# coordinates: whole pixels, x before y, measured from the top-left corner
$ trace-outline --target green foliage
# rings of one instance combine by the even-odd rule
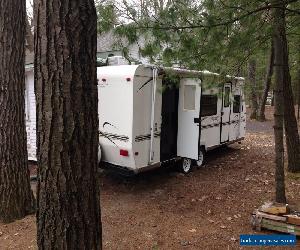
[[[137,42],[138,38],[138,32],[134,24],[129,24],[125,25],[121,25],[117,27],[116,26],[115,33],[117,34],[121,37],[126,37],[130,45],[131,44]]]
[[[272,33],[272,23],[271,8],[267,7],[268,2],[253,0],[204,0],[200,1],[190,0],[172,0],[152,1],[148,0],[140,1],[114,1],[115,12],[120,17],[118,21],[121,25],[116,28],[116,32],[119,36],[127,39],[131,43],[137,42],[139,38],[144,37],[146,41],[140,52],[144,57],[148,57],[152,63],[167,66],[175,65],[191,69],[202,70],[207,69],[219,73],[223,76],[227,74],[247,76],[247,64],[250,57],[257,59],[257,79],[258,91],[262,92],[268,60]],[[291,72],[292,76],[296,76],[297,66],[299,69],[300,54],[299,50],[300,38],[300,23],[299,13],[292,10],[300,10],[299,1],[288,5],[287,16],[287,26],[290,49]]]
[[[96,4],[97,18],[97,32],[100,34],[104,32],[106,32],[112,29],[117,23],[118,18],[115,9],[114,4],[110,2],[106,2],[105,4]]]

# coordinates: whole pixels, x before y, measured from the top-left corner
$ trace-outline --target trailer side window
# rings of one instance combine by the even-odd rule
[[[194,85],[184,85],[184,109],[187,110],[195,110],[195,98],[196,86]]]
[[[224,93],[225,91],[224,96],[224,107],[229,107],[230,103],[230,87],[225,87],[225,90]]]
[[[240,113],[240,102],[241,96],[239,95],[234,95],[233,111],[233,113]]]
[[[201,98],[201,117],[216,115],[217,113],[217,105],[218,99],[217,95],[202,95]]]

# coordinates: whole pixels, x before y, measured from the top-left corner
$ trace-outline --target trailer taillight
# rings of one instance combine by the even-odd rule
[[[120,151],[120,155],[123,156],[128,157],[129,155],[128,151],[126,150],[121,149]]]
[[[129,77],[125,79],[128,81],[126,82],[130,82],[131,80],[131,78]]]

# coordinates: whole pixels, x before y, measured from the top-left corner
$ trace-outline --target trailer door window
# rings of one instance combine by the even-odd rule
[[[224,107],[229,107],[230,103],[230,87],[225,87],[224,100]]]
[[[184,85],[184,109],[187,110],[195,110],[195,98],[196,86],[194,85]]]
[[[239,95],[234,95],[233,111],[233,113],[240,113],[240,102],[241,96]]]
[[[202,95],[201,98],[201,117],[216,115],[217,113],[217,105],[218,99],[217,95]]]

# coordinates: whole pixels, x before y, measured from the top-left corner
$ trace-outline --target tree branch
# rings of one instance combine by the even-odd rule
[[[231,19],[227,21],[214,24],[210,25],[205,25],[199,24],[195,25],[170,27],[169,26],[167,27],[159,26],[161,27],[151,26],[142,26],[136,28],[138,29],[152,29],[171,30],[179,30],[186,29],[205,28],[211,28],[215,27],[226,26],[230,24],[234,23],[251,15],[254,14],[258,13],[262,11],[267,10],[274,8],[280,8],[282,7],[277,4],[273,4],[275,5],[266,5],[248,12],[233,19]],[[297,0],[290,0],[286,2],[288,4],[299,1]]]

